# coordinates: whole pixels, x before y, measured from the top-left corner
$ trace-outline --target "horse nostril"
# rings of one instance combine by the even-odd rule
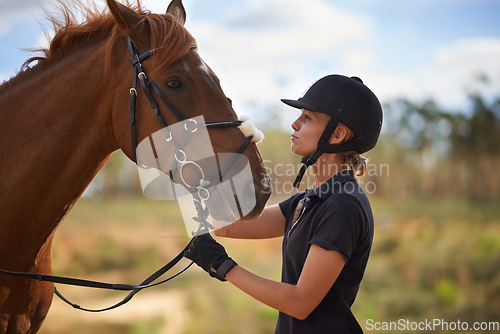
[[[271,179],[268,174],[263,173],[260,183],[260,193],[263,195],[271,195],[271,193],[273,190]]]
[[[254,180],[255,185],[256,195],[257,197],[261,196],[270,195],[272,191],[272,185],[270,177],[267,174],[263,173],[262,177],[260,178],[260,182],[258,179]]]

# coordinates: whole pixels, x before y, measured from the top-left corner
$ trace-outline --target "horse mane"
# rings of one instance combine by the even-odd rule
[[[99,10],[95,4],[85,4],[79,0],[75,1],[74,8],[71,8],[62,1],[58,0],[59,5],[58,14],[50,13],[46,10],[47,19],[52,25],[55,33],[48,48],[32,49],[28,51],[41,53],[41,55],[32,57],[26,60],[22,66],[21,70],[16,76],[0,85],[0,92],[34,75],[54,63],[83,48],[108,39],[116,39],[123,36],[108,9]],[[163,70],[186,54],[195,42],[190,33],[169,14],[165,15],[153,14],[141,8],[140,0],[133,5],[127,1],[125,5],[137,11],[147,23],[151,31],[151,47],[154,51],[156,56],[151,58],[152,64],[155,68]],[[83,16],[83,22],[78,21],[78,15]],[[34,61],[38,62],[33,67],[29,67]],[[147,50],[138,50],[142,53]],[[44,35],[48,36],[46,30]]]

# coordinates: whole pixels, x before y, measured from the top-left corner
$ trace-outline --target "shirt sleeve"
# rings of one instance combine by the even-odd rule
[[[360,203],[352,196],[348,194],[341,194],[331,198],[331,202],[320,212],[318,212],[316,227],[310,240],[310,244],[314,244],[324,249],[338,251],[344,258],[347,263],[355,250],[364,224],[364,215]]]

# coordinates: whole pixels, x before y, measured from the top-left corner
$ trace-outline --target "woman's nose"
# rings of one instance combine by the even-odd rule
[[[300,118],[297,118],[292,124],[291,126],[294,131],[298,131],[300,127],[299,121],[300,123]]]

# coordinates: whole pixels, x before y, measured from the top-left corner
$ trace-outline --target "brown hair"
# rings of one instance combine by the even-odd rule
[[[355,176],[359,177],[364,175],[366,171],[367,167],[368,159],[362,156],[355,151],[347,151],[349,152],[344,152],[340,153],[344,156],[344,162],[347,167],[354,172]],[[346,135],[342,143],[346,142],[351,139],[355,136],[354,132],[348,127],[344,124],[340,122],[338,127],[343,127],[346,131]]]

